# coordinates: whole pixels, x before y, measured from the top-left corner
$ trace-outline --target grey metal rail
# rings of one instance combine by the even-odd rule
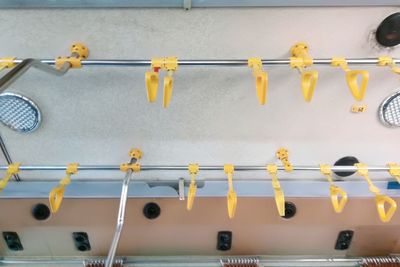
[[[141,171],[188,171],[188,166],[186,165],[141,165]],[[68,166],[62,165],[21,165],[19,169],[22,171],[65,171]],[[79,171],[120,171],[120,165],[79,165],[78,168]],[[235,165],[235,171],[266,171],[266,165]],[[293,171],[320,171],[319,165],[310,165],[306,166],[298,165],[293,166]],[[354,166],[332,166],[331,170],[335,172],[346,172],[357,171],[357,168]],[[225,166],[210,165],[200,165],[199,169],[202,171],[223,171]],[[368,166],[367,170],[374,172],[380,172],[389,170],[389,166]],[[8,166],[6,165],[0,165],[0,170],[7,170]],[[278,166],[278,170],[284,170],[284,166]]]
[[[81,60],[82,66],[103,66],[136,67],[143,67],[151,65],[151,59],[113,59],[92,59],[90,60]],[[190,60],[178,59],[178,66],[210,66],[233,67],[237,66],[239,67],[243,67],[248,65],[248,59],[228,59],[218,60],[210,59],[202,60]],[[378,65],[378,58],[346,58],[347,63],[350,65]],[[263,65],[290,65],[290,59],[262,59]],[[319,59],[313,59],[313,65],[330,65],[333,59],[329,58],[321,58]],[[55,59],[41,59],[37,61],[51,65],[55,65]],[[23,62],[23,59],[16,59],[12,62],[19,64]],[[400,59],[394,58],[394,63],[400,63]],[[0,62],[2,62],[1,58]]]

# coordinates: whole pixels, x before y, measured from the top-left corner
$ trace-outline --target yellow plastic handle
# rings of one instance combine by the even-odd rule
[[[332,184],[330,187],[330,196],[333,207],[336,213],[341,213],[343,210],[348,200],[348,198],[347,194],[344,190],[337,186]]]
[[[395,163],[388,163],[387,165],[389,168],[389,174],[396,179],[399,184],[400,182],[400,165]]]
[[[393,199],[388,196],[378,194],[375,198],[378,213],[380,218],[382,222],[389,222],[393,216],[397,208],[397,203]],[[385,207],[388,206],[387,208]]]
[[[229,187],[227,197],[227,201],[228,215],[230,219],[234,218],[237,204],[237,195],[233,187],[233,178],[234,166],[230,164],[226,164],[225,166],[224,164],[224,171],[228,178],[228,185]]]
[[[386,56],[382,56],[378,58],[378,66],[389,66],[391,68],[392,72],[397,73],[395,74],[400,74],[400,67],[397,67],[395,62],[394,62],[393,58]]]
[[[163,107],[166,108],[169,106],[172,95],[173,83],[173,77],[168,75],[169,76],[164,77],[164,83],[163,100]]]
[[[14,175],[19,173],[19,171],[20,163],[14,163],[9,165],[5,175],[0,181],[0,193],[6,187],[8,183],[10,178]]]
[[[302,71],[301,74],[301,87],[303,95],[304,98],[306,102],[310,102],[311,101],[315,91],[316,85],[318,78],[318,72],[314,70],[310,71]]]
[[[198,173],[199,169],[199,165],[197,164],[189,164],[188,170],[191,177],[191,181],[188,192],[187,206],[187,210],[189,211],[192,210],[193,205],[196,194],[197,188],[196,180],[196,176]]]
[[[270,175],[271,175],[272,179],[272,186],[274,190],[275,199],[276,205],[278,212],[281,217],[285,216],[285,201],[284,194],[281,188],[277,175],[278,167],[274,164],[270,164],[268,165],[267,166],[267,170]]]
[[[349,88],[353,96],[357,101],[361,101],[364,99],[369,79],[369,75],[368,71],[362,70],[350,70],[346,71],[346,81]],[[358,82],[359,77],[360,79],[361,77],[360,85]]]
[[[254,75],[256,79],[256,91],[258,100],[261,105],[265,105],[266,101],[266,97],[268,80],[268,76],[266,72],[261,70],[255,72]]]
[[[72,163],[67,166],[66,172],[66,176],[62,179],[60,180],[59,185],[52,189],[49,194],[49,199],[50,209],[52,213],[56,213],[59,209],[61,205],[63,198],[65,190],[65,187],[71,183],[71,175],[76,174],[78,170],[78,163]]]
[[[158,72],[150,71],[149,71],[145,73],[145,77],[147,93],[147,98],[150,103],[152,103],[156,101],[158,88],[159,79],[159,75]]]

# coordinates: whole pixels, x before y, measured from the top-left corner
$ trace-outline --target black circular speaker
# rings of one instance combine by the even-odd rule
[[[160,215],[161,211],[161,210],[158,204],[151,202],[149,203],[148,203],[144,206],[143,211],[144,216],[148,219],[155,219]]]
[[[354,166],[354,164],[359,163],[359,160],[355,157],[351,156],[347,156],[337,160],[334,164],[334,166]],[[337,172],[333,171],[336,175],[341,177],[345,177],[353,175],[356,171],[342,172]]]
[[[294,203],[285,201],[285,215],[283,216],[282,217],[286,219],[290,219],[290,218],[294,217],[297,211],[296,205]]]
[[[48,219],[50,216],[50,210],[48,206],[44,204],[40,203],[38,204],[36,204],[32,209],[32,214],[35,219],[40,221]]]
[[[378,27],[376,33],[376,39],[379,44],[386,47],[392,47],[397,45],[400,44],[400,12],[391,15],[384,19]]]

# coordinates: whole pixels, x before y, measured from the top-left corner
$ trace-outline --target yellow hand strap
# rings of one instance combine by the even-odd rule
[[[291,49],[290,67],[298,69],[301,74],[301,87],[303,96],[306,102],[310,102],[312,100],[316,86],[318,78],[318,72],[314,70],[306,71],[303,69],[313,65],[313,59],[308,53],[308,45],[304,43],[296,43]]]
[[[358,170],[357,173],[364,178],[367,182],[369,186],[369,190],[374,194],[375,194],[375,200],[378,213],[380,218],[382,222],[389,222],[394,214],[397,208],[397,204],[393,199],[388,196],[384,195],[381,194],[379,188],[378,188],[374,185],[369,177],[367,165],[360,163],[355,164],[355,165]],[[386,205],[388,206],[387,210],[385,205]]]
[[[341,213],[343,210],[348,200],[348,197],[346,192],[341,188],[333,183],[332,171],[330,166],[326,164],[320,164],[320,170],[323,175],[325,175],[330,185],[330,196],[333,207],[336,213]]]
[[[276,157],[281,161],[286,172],[290,172],[293,171],[293,167],[289,160],[289,154],[288,150],[284,148],[280,148],[276,153]]]
[[[337,67],[341,67],[345,72],[346,81],[351,93],[356,100],[361,101],[364,99],[369,79],[369,75],[368,71],[364,70],[350,70],[348,66],[347,62],[345,58],[332,58],[331,62],[331,66]],[[359,76],[361,79],[361,83],[359,86],[358,81]]]
[[[9,165],[5,175],[0,181],[0,192],[6,187],[8,183],[10,178],[14,175],[18,174],[19,172],[20,163],[14,163]]]
[[[149,102],[152,103],[156,101],[158,88],[159,79],[159,75],[158,72],[153,71],[149,71],[145,73],[145,78],[147,93],[147,97]]]
[[[54,188],[50,191],[49,196],[50,209],[52,213],[56,213],[59,209],[61,205],[63,198],[65,190],[65,187],[71,183],[71,177],[72,175],[77,173],[79,164],[77,163],[72,163],[67,166],[66,171],[66,176],[62,179],[60,180],[59,185]]]
[[[400,165],[395,163],[388,163],[387,165],[389,168],[389,174],[396,179],[399,184],[400,182]]]
[[[395,74],[400,74],[400,67],[396,66],[396,64],[393,59],[393,58],[386,56],[382,56],[378,58],[378,66],[389,66],[391,68],[392,72],[397,73]]]
[[[277,165],[273,164],[269,164],[268,166],[267,164],[267,170],[270,175],[271,175],[272,179],[272,186],[274,190],[276,206],[280,217],[286,216],[285,215],[285,201],[284,194],[281,188],[277,175],[278,169]]]
[[[187,206],[187,210],[189,211],[192,210],[193,205],[196,194],[197,189],[196,178],[197,173],[198,175],[199,169],[199,165],[197,164],[189,164],[188,169],[189,173],[191,177],[191,181],[188,192]]]
[[[233,180],[234,166],[230,164],[226,164],[225,166],[224,164],[224,171],[228,178],[228,184],[229,188],[228,190],[227,199],[228,215],[231,220],[234,217],[236,209],[237,203],[237,195],[233,187]]]
[[[248,66],[253,69],[253,75],[256,79],[256,89],[257,97],[259,101],[260,104],[263,105],[266,103],[266,96],[268,80],[268,76],[266,72],[263,69],[262,64],[262,60],[259,58],[252,58],[248,59]]]
[[[15,66],[16,64],[14,63],[15,57],[6,57],[4,58],[0,58],[0,71],[6,68],[11,68]]]

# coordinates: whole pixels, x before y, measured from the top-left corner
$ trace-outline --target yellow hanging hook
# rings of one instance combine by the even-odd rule
[[[374,185],[371,180],[369,176],[368,169],[367,165],[366,165],[362,163],[356,163],[355,165],[357,169],[357,173],[361,176],[367,181],[369,188],[370,192],[374,194],[375,196],[375,200],[378,213],[380,218],[382,222],[389,222],[394,214],[397,208],[397,204],[393,199],[388,196],[381,194],[379,188]],[[388,207],[386,210],[385,204],[387,203]]]
[[[159,78],[159,71],[162,67],[163,63],[163,58],[152,58],[151,61],[151,65],[152,71],[149,71],[145,73],[145,81],[147,92],[147,97],[149,102],[152,103],[156,101],[158,88]]]
[[[235,215],[236,208],[237,204],[237,195],[233,187],[233,180],[234,166],[230,164],[226,164],[225,166],[224,164],[224,171],[228,178],[228,184],[229,188],[228,190],[227,199],[228,215],[231,220]]]
[[[197,189],[196,178],[197,173],[198,175],[199,169],[199,165],[197,164],[189,164],[188,169],[189,173],[191,177],[191,181],[188,192],[187,206],[187,210],[189,211],[192,210],[193,205],[196,194]]]
[[[268,75],[263,69],[262,64],[262,60],[259,58],[252,58],[248,59],[248,65],[253,71],[253,76],[255,77],[256,81],[256,89],[257,97],[259,101],[260,104],[263,105],[266,103],[266,95],[268,83]]]
[[[353,96],[356,100],[361,101],[364,99],[369,79],[369,75],[368,71],[364,70],[350,70],[348,66],[347,62],[345,58],[341,58],[337,57],[336,58],[332,58],[331,62],[331,66],[336,67],[341,67],[345,73],[346,81],[349,88]],[[361,82],[359,86],[358,81],[359,76],[361,78]]]
[[[8,183],[10,178],[14,175],[18,174],[19,172],[20,163],[14,163],[9,165],[5,175],[0,181],[0,193],[6,187]]]
[[[271,176],[272,178],[272,186],[274,190],[276,206],[279,214],[279,216],[284,217],[285,215],[285,201],[284,194],[282,190],[277,176],[278,170],[278,169],[277,165],[273,164],[268,164],[266,169]]]
[[[393,73],[400,74],[400,67],[398,67],[393,59],[393,58],[386,56],[382,56],[378,58],[378,66],[389,66]]]
[[[164,79],[163,103],[163,107],[166,108],[169,106],[171,99],[172,95],[173,83],[173,75],[176,70],[177,70],[178,66],[178,61],[177,57],[167,57],[164,59],[164,63],[162,67],[162,68],[167,71],[167,75]]]
[[[77,163],[72,163],[67,166],[66,171],[66,176],[62,179],[60,180],[59,185],[54,188],[50,191],[49,196],[50,209],[52,213],[56,213],[59,209],[61,205],[63,198],[65,190],[65,187],[71,183],[71,177],[72,175],[77,173],[79,164]]]
[[[333,182],[331,167],[327,164],[320,164],[320,170],[323,175],[325,175],[330,185],[330,196],[333,207],[336,213],[341,213],[343,210],[348,200],[348,198],[347,194],[343,189],[338,186],[336,186]]]
[[[314,70],[305,71],[304,69],[307,67],[312,66],[313,62],[313,58],[308,54],[308,45],[304,43],[297,43],[291,48],[290,67],[295,68],[301,73],[301,87],[303,96],[306,102],[310,102],[314,94],[315,89],[318,78],[318,72]]]

